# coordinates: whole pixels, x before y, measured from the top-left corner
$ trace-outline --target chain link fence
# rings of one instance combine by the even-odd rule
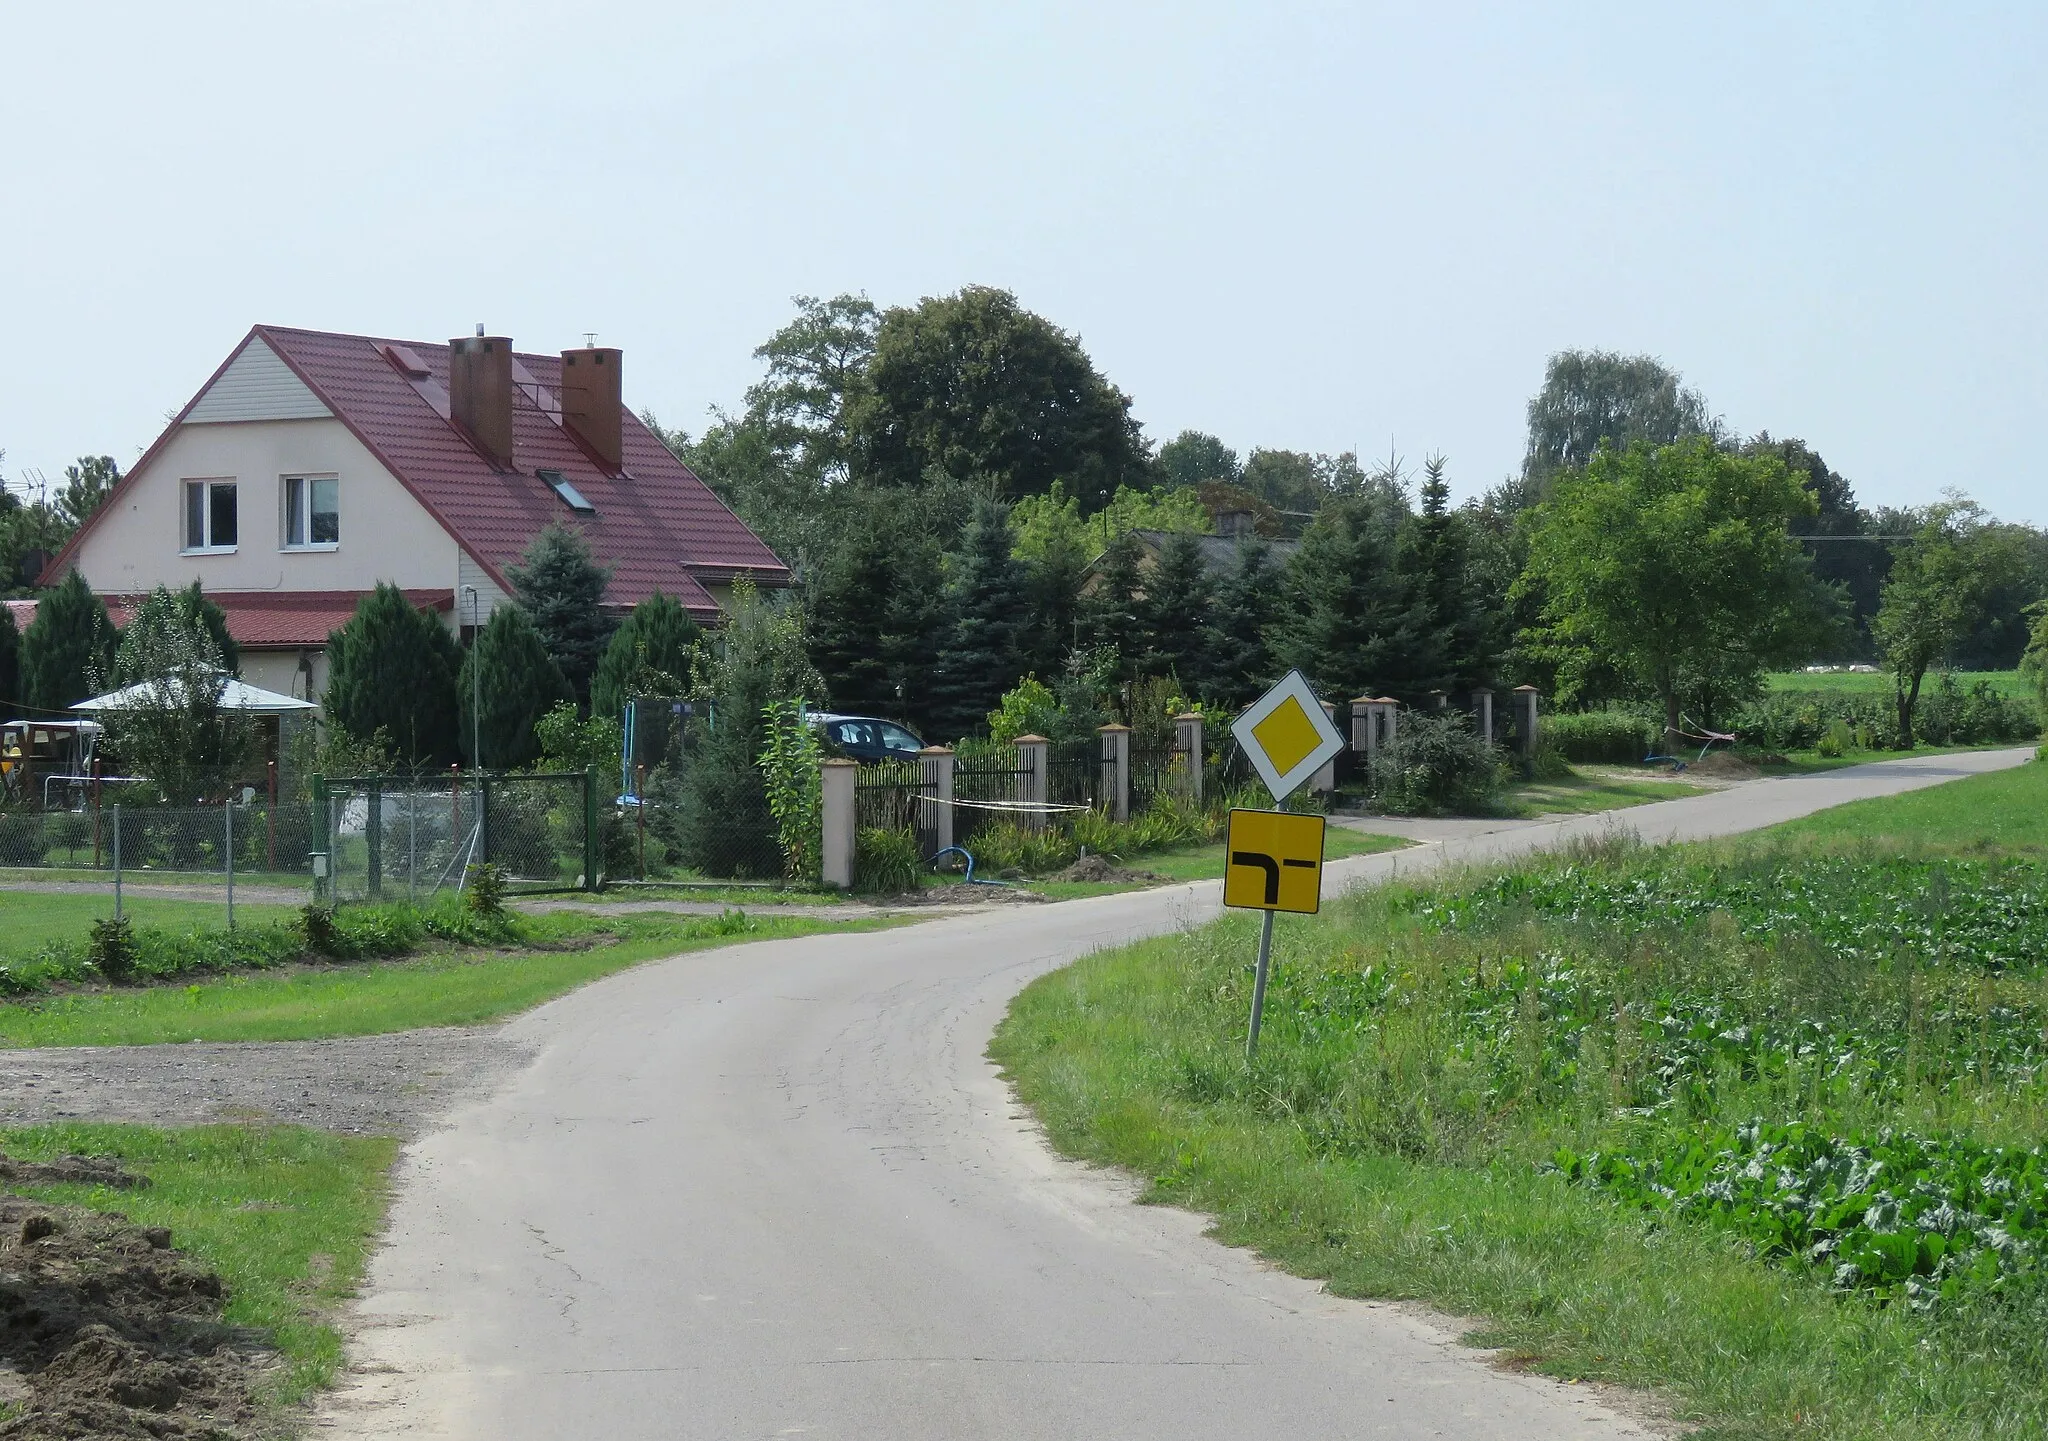
[[[597,889],[603,876],[599,786],[594,774],[570,772],[495,776],[430,777],[382,776],[315,778],[313,811],[320,824],[312,865],[319,896],[330,901],[421,899],[444,889],[460,889],[471,866],[492,863],[504,871],[509,889],[532,892]]]

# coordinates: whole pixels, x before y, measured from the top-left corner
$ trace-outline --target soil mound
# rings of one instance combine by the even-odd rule
[[[1050,878],[1055,881],[1068,882],[1130,884],[1153,883],[1168,879],[1152,872],[1118,867],[1100,855],[1088,855],[1081,858],[1064,870]]]
[[[75,1155],[65,1156],[54,1162],[43,1163],[22,1161],[0,1155],[0,1184],[19,1185],[44,1185],[67,1184],[101,1185],[116,1189],[140,1189],[150,1186],[149,1178],[127,1171],[112,1159]]]
[[[0,1196],[0,1401],[12,1412],[0,1425],[5,1441],[74,1441],[78,1438],[200,1438],[223,1441],[255,1435],[259,1419],[251,1392],[274,1362],[268,1348],[220,1320],[226,1290],[219,1276],[172,1249],[169,1230],[138,1227],[121,1215]],[[18,1181],[31,1165],[9,1161],[10,1175]],[[144,1179],[97,1161],[134,1184]]]
[[[1753,764],[1729,752],[1713,752],[1687,767],[1689,772],[1705,777],[1728,779],[1754,779],[1762,773]]]

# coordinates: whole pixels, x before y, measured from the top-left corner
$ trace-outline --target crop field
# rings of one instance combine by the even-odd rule
[[[2048,1435],[2048,946],[2048,766],[2038,764],[1823,815],[1737,844],[1652,851],[1619,839],[1511,867],[1354,894],[1316,918],[1281,924],[1260,1056],[1244,1060],[1253,923],[1243,918],[1090,958],[1027,989],[999,1033],[994,1052],[1063,1150],[1151,1176],[1153,1198],[1215,1213],[1220,1233],[1349,1294],[1421,1298],[1484,1321],[1480,1339],[1543,1371],[1655,1389],[1704,1437],[1949,1437]]]
[[[1891,694],[1895,685],[1889,673],[1880,670],[1876,672],[1777,672],[1766,676],[1767,689],[1772,692],[1831,692],[1861,694]],[[1980,682],[1988,684],[1995,693],[2013,697],[2032,697],[2036,692],[2031,680],[2015,671],[1957,671],[1949,673],[1957,686],[1966,691]],[[1937,683],[1938,673],[1930,672],[1923,683],[1923,689],[1931,691]]]

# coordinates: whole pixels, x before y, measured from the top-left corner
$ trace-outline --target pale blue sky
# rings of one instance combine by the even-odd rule
[[[1077,333],[1157,440],[1197,426],[1239,447],[1448,453],[1460,494],[1483,489],[1519,464],[1525,404],[1551,351],[1578,345],[1652,352],[1680,370],[1735,428],[1804,436],[1873,503],[1912,503],[1959,484],[2005,517],[2048,523],[2039,427],[2048,378],[2043,262],[2048,5],[859,5],[198,3],[11,6],[0,56],[0,442],[9,479],[101,450],[129,463],[254,321],[442,340],[482,322],[536,351],[577,344],[585,330],[625,349],[627,399],[693,431],[759,373],[750,350],[787,317],[791,294],[864,290],[883,305],[989,282]]]

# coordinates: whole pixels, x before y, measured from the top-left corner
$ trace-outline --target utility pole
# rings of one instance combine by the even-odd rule
[[[471,656],[472,680],[472,766],[479,771],[483,769],[480,744],[480,663],[476,655],[480,642],[480,597],[476,586],[466,585],[460,589],[469,597],[472,616]]]

